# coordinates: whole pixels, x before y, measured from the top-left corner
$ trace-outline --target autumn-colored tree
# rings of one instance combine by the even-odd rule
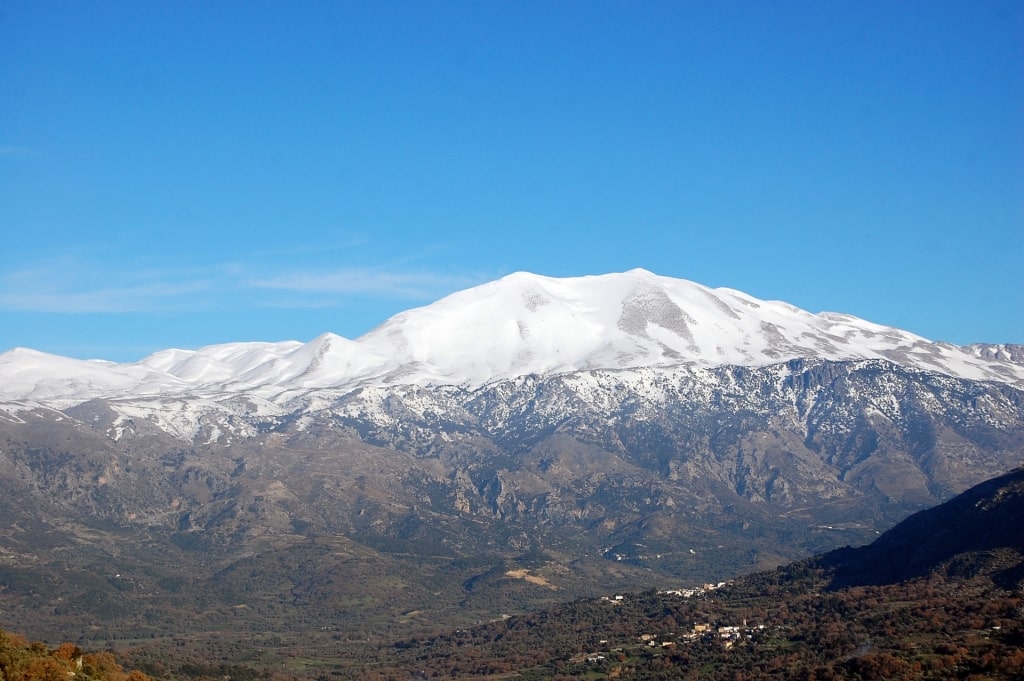
[[[0,681],[66,681],[79,675],[92,681],[150,681],[149,677],[137,670],[126,673],[111,652],[84,653],[72,643],[64,643],[51,650],[44,642],[29,643],[25,637],[0,630]]]
[[[109,681],[124,681],[125,675],[120,665],[111,653],[107,652],[86,653],[83,657],[83,672],[89,677],[106,679]]]
[[[52,655],[58,659],[70,662],[78,658],[83,654],[79,647],[70,643],[63,643],[53,651]]]
[[[18,676],[9,677],[9,681],[68,681],[71,671],[68,663],[53,657],[31,657],[22,668]]]

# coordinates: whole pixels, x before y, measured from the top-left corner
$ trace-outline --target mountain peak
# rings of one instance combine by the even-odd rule
[[[882,359],[906,366],[971,379],[1024,384],[1024,366],[1006,349],[967,348],[934,343],[914,334],[839,313],[814,314],[780,301],[765,301],[729,288],[713,289],[688,280],[663,277],[639,267],[622,273],[563,278],[518,272],[476,287],[456,292],[430,305],[402,312],[355,341],[327,332],[309,342],[231,343],[194,350],[165,350],[134,364],[84,362],[19,348],[0,355],[0,400],[38,399],[69,402],[131,394],[138,389],[148,394],[220,395],[245,391],[266,398],[316,389],[351,390],[360,386],[396,384],[481,386],[494,381],[521,376],[591,370],[670,366],[680,364],[762,366],[794,359],[858,360]]]

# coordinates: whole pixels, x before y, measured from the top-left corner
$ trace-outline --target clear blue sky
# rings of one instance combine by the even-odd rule
[[[20,345],[78,357],[135,360],[157,349],[249,340],[308,340],[325,331],[356,338],[397,312],[520,269],[560,277],[645,269],[817,310],[841,311],[945,341],[1024,342],[1024,3],[1016,1],[581,2],[321,2],[0,0],[0,351]]]

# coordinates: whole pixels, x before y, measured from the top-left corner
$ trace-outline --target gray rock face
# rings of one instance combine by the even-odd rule
[[[455,518],[474,516],[536,524],[569,523],[552,531],[579,532],[579,523],[620,527],[652,513],[712,519],[741,506],[752,514],[827,519],[873,528],[948,497],[996,472],[1020,464],[1024,439],[1024,391],[1004,384],[974,382],[902,368],[884,361],[834,362],[798,360],[775,366],[592,371],[505,381],[477,389],[402,386],[365,389],[270,416],[222,403],[167,401],[162,409],[179,412],[194,425],[188,443],[157,427],[165,422],[126,418],[131,403],[97,400],[67,410],[23,412],[4,421],[4,465],[23,484],[74,514],[94,515],[121,524],[178,525],[186,514],[193,525],[214,501],[236,503],[245,490],[263,494],[265,507],[312,525],[349,531],[353,521],[340,512],[363,496],[345,487],[357,479],[387,490],[404,514],[415,507]],[[248,532],[272,532],[254,520]],[[337,509],[318,518],[315,508]],[[596,545],[610,539],[595,533]],[[326,480],[339,482],[333,493]],[[632,499],[643,488],[643,502]]]
[[[1024,345],[1016,344],[973,344],[962,348],[966,351],[973,355],[982,359],[1004,361],[1024,365]]]
[[[448,622],[457,622],[462,609],[484,616],[604,589],[714,580],[834,547],[864,543],[913,511],[932,505],[1024,460],[1024,391],[1007,384],[971,381],[902,367],[881,359],[844,362],[796,360],[764,367],[678,367],[591,371],[517,378],[477,388],[400,386],[367,388],[340,395],[313,392],[281,412],[244,399],[95,400],[64,410],[25,407],[0,413],[0,510],[9,521],[0,531],[0,584],[14,584],[30,575],[55,575],[51,587],[0,591],[0,600],[11,613],[68,613],[67,599],[97,587],[86,575],[111,564],[138,575],[132,598],[158,622],[183,600],[207,604],[259,593],[286,622],[295,605],[266,582],[267,573],[294,580],[318,607],[330,608],[373,586],[363,569],[403,579],[408,588],[393,606],[413,610],[424,593],[445,593]],[[541,582],[526,582],[512,603],[504,567],[525,556],[550,570]],[[318,559],[303,569],[309,584],[283,568],[314,549]],[[345,579],[327,578],[343,568],[362,567]],[[333,592],[316,596],[318,585],[329,583]],[[428,558],[437,571],[419,574]]]

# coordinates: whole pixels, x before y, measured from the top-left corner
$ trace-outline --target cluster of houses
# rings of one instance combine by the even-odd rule
[[[640,644],[652,648],[671,648],[679,644],[700,641],[707,643],[717,642],[727,649],[742,641],[752,639],[755,634],[766,629],[764,624],[749,626],[744,619],[741,625],[714,626],[709,623],[695,623],[690,631],[663,635],[645,633],[638,636]],[[690,598],[701,596],[709,592],[727,586],[727,581],[714,584],[708,583],[694,588],[672,589],[659,591],[659,594]],[[612,605],[620,605],[626,598],[622,595],[600,597],[602,601]],[[606,659],[606,655],[602,653],[591,653],[586,656],[586,662],[594,664],[599,663]]]
[[[728,582],[719,582],[715,584],[711,583],[706,583],[700,586],[692,588],[674,589],[659,591],[659,594],[666,595],[672,595],[684,598],[689,598],[706,594],[706,593],[726,586]]]
[[[744,620],[741,625],[715,626],[708,623],[695,623],[690,631],[682,633],[676,633],[660,635],[648,633],[641,634],[637,637],[640,644],[650,648],[670,649],[684,643],[701,642],[712,644],[716,642],[728,649],[743,641],[753,639],[755,634],[765,629],[764,623],[752,627]],[[593,664],[601,663],[608,658],[605,652],[590,653],[585,656],[586,662]],[[602,645],[608,641],[601,641]],[[623,648],[616,648],[618,652]]]
[[[733,625],[716,627],[708,623],[703,624],[695,623],[689,632],[659,635],[648,633],[641,634],[637,637],[641,645],[650,648],[671,649],[681,644],[699,642],[710,644],[718,643],[725,649],[731,648],[739,643],[753,639],[755,634],[766,629],[764,624],[749,626],[745,620],[738,626]],[[608,659],[605,652],[595,652],[581,656],[578,660],[585,659],[588,664],[598,664]],[[620,647],[612,650],[621,652],[625,649]],[[602,645],[608,641],[601,641]]]
[[[701,596],[709,592],[726,586],[729,582],[719,582],[717,583],[707,583],[693,588],[673,589],[659,591],[659,595],[671,595],[685,598],[689,598]],[[613,605],[622,603],[625,597],[621,595],[613,596],[602,596],[600,600],[609,603]]]
[[[679,635],[681,639],[688,641],[719,641],[727,650],[740,641],[752,639],[755,633],[765,630],[765,625],[748,626],[747,621],[743,620],[742,625],[738,626],[731,625],[714,627],[709,624],[695,624],[690,632]]]
[[[659,636],[654,634],[642,634],[637,638],[649,647],[671,648],[682,642],[689,642],[700,641],[721,643],[724,647],[729,648],[740,641],[753,638],[754,634],[765,629],[765,625],[748,626],[745,619],[741,625],[715,626],[708,623],[703,624],[695,623],[689,632]]]

